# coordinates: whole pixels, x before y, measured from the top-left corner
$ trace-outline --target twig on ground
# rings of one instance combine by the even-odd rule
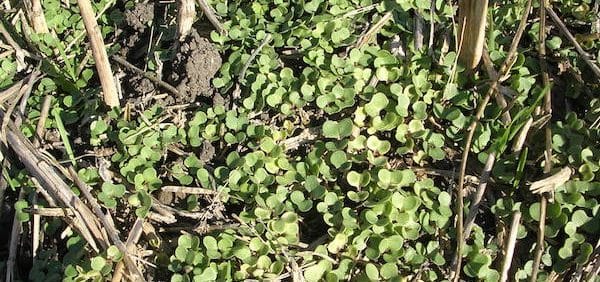
[[[245,74],[250,65],[261,51],[264,46],[270,42],[272,38],[272,34],[266,34],[266,35],[257,48],[253,50],[250,56],[245,63],[239,73],[238,78],[238,83],[242,82],[240,81],[244,79],[245,79]]]
[[[534,259],[532,267],[532,271],[530,279],[531,282],[537,281],[538,272],[544,247],[545,227],[546,229],[545,223],[546,217],[547,203],[547,199],[545,195],[542,195],[540,199],[540,215],[538,227],[536,246],[534,255]]]
[[[200,234],[206,234],[221,230],[230,229],[234,229],[239,228],[240,224],[234,223],[230,223],[228,224],[215,224],[208,226],[201,226],[201,227],[194,230],[196,232]]]
[[[355,48],[360,49],[370,41],[374,35],[378,33],[385,24],[392,18],[392,14],[391,12],[387,12],[387,13],[383,15],[383,17],[364,34],[359,38],[355,46]]]
[[[33,208],[25,209],[23,210],[33,215],[36,215],[46,217],[61,217],[74,216],[74,213],[67,209],[61,208],[56,208],[36,207],[34,206]]]
[[[48,192],[48,191],[41,186],[39,182],[36,178],[32,178],[30,179],[36,188],[36,192],[39,192],[44,198],[47,202],[50,207],[56,207],[57,205],[55,201],[52,197]],[[68,210],[64,209],[63,208],[65,214],[70,215],[69,214]],[[70,216],[74,216],[71,212]]]
[[[0,22],[0,33],[5,39],[8,44],[12,47],[15,52],[15,56],[17,64],[17,71],[20,71],[25,69],[26,68],[26,64],[24,60],[25,56],[30,56],[29,52],[21,48],[13,38],[5,27],[3,22],[1,20]]]
[[[220,22],[217,17],[215,12],[211,6],[210,6],[206,0],[197,0],[198,3],[204,14],[215,28],[220,34],[225,34],[225,30]]]
[[[421,167],[416,167],[408,166],[407,168],[413,171],[417,174],[422,173],[424,174],[436,176],[440,176],[457,180],[460,176],[454,171],[429,168]],[[480,182],[479,178],[473,175],[466,175],[465,178],[465,182],[471,183],[472,184],[479,185]],[[394,167],[392,167],[392,169],[397,169]]]
[[[498,74],[494,68],[493,64],[490,57],[488,49],[484,45],[484,49],[482,55],[483,62],[487,73],[489,78],[494,80],[498,78]],[[508,107],[508,103],[501,93],[494,96],[496,101],[498,105],[503,111],[501,116],[503,124],[509,124],[512,120],[511,116],[509,111],[503,110]]]
[[[556,173],[543,179],[531,183],[530,187],[530,191],[535,194],[540,194],[554,191],[555,188],[563,184],[569,180],[573,173],[573,169],[569,167],[565,167]]]
[[[517,236],[518,231],[520,223],[521,215],[520,211],[516,211],[513,215],[509,236],[507,241],[502,268],[500,282],[505,282],[508,278],[508,273],[510,269],[511,263],[513,261],[513,257]]]
[[[46,75],[40,74],[42,73],[37,70],[35,70],[31,75],[31,76],[24,88],[25,88],[22,96],[20,100],[19,109],[21,116],[25,116],[26,109],[29,97],[30,97],[34,84],[39,80],[45,76]]]
[[[475,131],[489,101],[494,94],[496,88],[500,81],[498,79],[494,79],[491,84],[488,91],[479,104],[473,120],[468,128],[467,136],[461,160],[460,173],[457,192],[457,210],[456,214],[457,218],[456,232],[457,242],[455,257],[454,260],[457,262],[453,266],[453,272],[454,281],[459,281],[462,262],[462,252],[464,241],[463,234],[464,230],[463,224],[464,202],[464,180],[466,172],[467,163]],[[507,75],[517,56],[517,48],[525,28],[531,7],[531,0],[528,0],[515,35],[506,58],[500,68],[499,74],[501,78]]]
[[[156,84],[162,87],[173,94],[178,96],[181,94],[180,93],[176,88],[169,84],[163,81],[158,78],[153,74],[148,72],[145,72],[127,61],[125,58],[116,55],[112,55],[111,59],[123,66],[147,78]]]
[[[25,80],[26,79],[22,79],[10,87],[0,92],[0,105],[4,103],[6,101],[11,98],[13,98],[14,95],[17,94],[23,84]]]
[[[486,191],[487,186],[496,158],[496,152],[491,152],[488,156],[482,173],[480,177],[480,182],[477,189],[470,206],[468,215],[465,221],[464,233],[463,235],[464,239],[468,239],[472,228],[478,213],[481,202]]]
[[[80,11],[88,36],[92,50],[93,55],[103,92],[104,101],[108,107],[118,107],[120,104],[116,84],[111,69],[103,39],[98,26],[90,0],[77,0]]]
[[[53,97],[50,95],[46,95],[43,100],[40,112],[40,116],[37,123],[36,130],[36,137],[38,137],[34,139],[33,144],[36,147],[38,147],[44,139],[45,130],[45,125],[49,112],[52,100]]]
[[[515,153],[520,153],[526,140],[530,129],[533,123],[533,119],[532,117],[527,120],[527,121],[523,127],[522,127],[514,140],[512,147],[512,151]]]
[[[41,218],[39,214],[33,214],[32,235],[32,259],[33,259],[32,263],[35,263],[35,259],[37,258],[37,253],[40,243],[40,233],[42,232],[40,229],[40,222]],[[37,194],[34,194],[32,200],[32,204],[33,208],[38,208],[37,199],[38,198]]]
[[[135,222],[128,236],[126,243],[127,252],[132,253],[135,249],[135,245],[140,238],[143,232],[143,228],[144,220],[139,217]],[[121,281],[125,267],[124,261],[122,259],[117,265],[113,274],[112,282],[117,282]]]
[[[6,263],[6,281],[11,282],[15,280],[14,275],[17,254],[17,250],[19,238],[19,234],[22,232],[22,228],[21,224],[18,219],[16,212],[13,217],[12,229],[11,230],[9,248],[9,254]],[[22,188],[20,192],[17,200],[22,200],[25,194]]]
[[[75,215],[72,221],[74,227],[90,245],[91,248],[98,252],[99,250],[94,239],[98,239],[100,243],[103,243],[101,233],[95,224],[95,218],[92,213],[79,199],[51,166],[48,159],[39,157],[40,154],[15,126],[12,122],[9,122],[5,132],[8,146],[13,150],[30,174],[38,180],[42,187],[47,190],[52,197],[59,201],[66,207],[73,211]],[[6,114],[0,111],[0,117]]]
[[[8,189],[8,184],[7,179],[3,176],[6,172],[10,165],[8,158],[4,157],[4,159],[2,162],[2,167],[0,167],[0,207],[2,207],[4,203],[5,199],[5,194],[7,187]],[[3,147],[0,143],[0,155],[1,155],[6,151],[4,145]],[[3,209],[0,209],[0,217],[2,217],[3,213]]]
[[[270,42],[272,38],[272,34],[267,34],[260,44],[257,48],[253,50],[250,56],[243,66],[239,73],[235,88],[232,94],[231,105],[235,108],[235,101],[241,98],[241,90],[240,86],[241,82],[245,78],[245,74],[250,65],[256,57],[260,52],[264,46]]]
[[[34,83],[36,82],[40,74],[40,71],[33,71],[26,79],[22,80],[21,87],[16,93],[17,94],[9,105],[2,120],[1,131],[4,133],[13,112],[19,102],[21,98],[30,93]],[[14,123],[18,126],[20,126],[20,120]],[[4,139],[4,136],[1,137]]]
[[[552,19],[558,26],[561,31],[567,38],[571,43],[584,61],[591,69],[597,77],[600,77],[600,68],[590,59],[590,55],[586,52],[583,49],[568,29],[564,23],[560,18],[554,11],[551,6],[546,6],[545,12],[546,10]]]
[[[160,210],[156,209],[154,205],[153,204],[153,208],[158,212],[148,212],[147,218],[155,222],[166,224],[168,225],[177,222],[177,220],[174,215],[170,214],[171,215],[166,215],[160,212],[166,212],[164,209]]]
[[[284,140],[279,143],[284,146],[284,151],[291,151],[297,149],[301,145],[305,143],[316,139],[320,134],[320,127],[313,127],[311,128],[305,128],[301,133],[296,136],[291,137]]]
[[[210,189],[199,187],[174,186],[162,186],[161,191],[176,193],[192,194],[209,195],[214,195],[218,193],[219,192]]]
[[[76,44],[83,38],[86,32],[84,31],[79,31],[81,32],[77,33],[65,48],[65,52],[67,52]],[[99,20],[101,16],[103,16],[106,11],[116,3],[116,0],[112,0],[112,1],[107,2],[105,6],[96,14],[95,19],[97,21]],[[68,4],[69,0],[68,2],[67,0],[67,6]]]
[[[195,219],[202,219],[203,215],[202,213],[197,213],[179,210],[170,206],[166,205],[162,203],[157,199],[153,197],[152,200],[152,207],[160,213],[162,211],[166,216],[168,212],[168,214],[173,215],[175,214],[179,216],[184,217]]]
[[[17,217],[16,212],[13,218],[13,222],[11,231],[10,236],[10,241],[8,251],[8,258],[6,261],[6,281],[8,282],[16,280],[13,276],[15,271],[15,266],[17,259],[17,247],[19,243],[19,235],[21,232],[21,223]],[[25,195],[23,188],[19,193],[19,200],[22,200]]]

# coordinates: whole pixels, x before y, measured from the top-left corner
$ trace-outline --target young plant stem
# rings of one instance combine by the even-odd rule
[[[462,262],[462,252],[465,238],[463,237],[464,229],[463,223],[464,203],[464,182],[468,158],[471,148],[473,138],[475,131],[489,101],[496,91],[501,79],[507,75],[517,55],[516,51],[526,25],[528,16],[531,8],[531,0],[528,0],[515,35],[511,44],[509,51],[505,60],[501,66],[499,72],[500,76],[492,81],[486,94],[479,104],[475,115],[470,125],[467,129],[467,137],[461,160],[460,172],[457,193],[457,210],[456,214],[457,218],[456,233],[457,243],[456,252],[454,259],[453,280],[458,282],[460,278],[460,273]]]
[[[116,85],[111,69],[106,50],[101,33],[95,18],[93,9],[90,0],[77,0],[80,11],[88,36],[92,50],[92,52],[95,62],[103,92],[103,96],[105,104],[110,107],[119,107],[120,103]]]
[[[67,154],[70,160],[72,165],[74,166],[76,165],[75,156],[73,151],[71,145],[68,135],[68,133],[62,121],[60,108],[55,108],[52,112],[59,134],[63,142],[64,147]]]

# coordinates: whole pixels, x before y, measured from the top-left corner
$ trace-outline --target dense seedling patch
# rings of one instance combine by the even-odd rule
[[[473,72],[458,65],[456,2],[415,0],[199,1],[211,7],[225,32],[215,31],[203,17],[197,18],[192,32],[179,43],[177,29],[179,3],[139,1],[93,1],[93,9],[111,59],[114,75],[123,87],[122,107],[107,109],[100,95],[100,84],[76,0],[41,2],[49,33],[30,32],[24,4],[5,1],[15,8],[0,12],[7,33],[21,49],[3,43],[0,48],[0,112],[4,118],[1,140],[7,131],[18,129],[67,185],[67,190],[91,209],[97,207],[102,216],[87,219],[96,223],[106,218],[119,238],[82,232],[75,223],[78,211],[55,201],[11,144],[2,147],[1,222],[23,230],[0,238],[0,278],[7,273],[21,280],[101,281],[116,278],[133,279],[136,269],[145,279],[179,281],[285,280],[302,281],[436,281],[452,278],[457,257],[461,259],[460,277],[467,280],[499,281],[511,231],[516,241],[507,279],[523,281],[531,279],[540,220],[545,220],[541,265],[535,281],[584,279],[598,263],[600,143],[598,85],[590,64],[598,64],[597,10],[590,1],[550,1],[581,49],[577,50],[548,16],[544,58],[539,59],[540,21],[533,16],[521,24],[527,1],[490,1],[483,61]],[[464,217],[478,210],[461,254],[457,254],[457,195],[460,163],[470,125],[505,59],[519,23],[526,27],[513,61],[475,129],[468,161]],[[544,195],[547,203],[529,189],[557,171],[564,175]],[[544,175],[544,150],[550,150],[554,170]],[[547,94],[552,96],[552,116],[543,111]],[[488,186],[481,200],[475,189],[484,182]],[[511,230],[511,219],[520,214],[519,225]],[[487,173],[483,166],[492,158],[494,163]],[[539,8],[539,1],[533,1],[532,16]],[[544,74],[549,74],[552,84],[544,84]],[[550,146],[545,147],[546,129]]]

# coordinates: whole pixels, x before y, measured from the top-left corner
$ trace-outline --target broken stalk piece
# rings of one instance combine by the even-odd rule
[[[458,60],[461,65],[467,69],[472,70],[478,65],[482,56],[485,39],[485,29],[488,4],[488,0],[459,0],[459,55]]]

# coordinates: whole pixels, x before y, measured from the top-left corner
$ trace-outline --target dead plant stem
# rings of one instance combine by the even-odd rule
[[[81,16],[84,22],[85,28],[87,32],[91,47],[103,92],[104,101],[107,106],[112,107],[118,107],[120,104],[116,84],[111,69],[103,39],[95,17],[93,9],[90,0],[77,0]]]
[[[539,13],[540,21],[539,44],[539,57],[543,83],[544,87],[549,87],[550,84],[546,59],[546,51],[545,47],[546,37],[546,12],[548,11],[554,19],[555,15],[551,7],[547,6],[546,0],[541,0]],[[545,194],[541,192],[540,205],[540,215],[538,229],[538,233],[534,259],[532,267],[531,282],[536,281],[544,248],[544,240],[546,213],[547,199]],[[552,167],[552,130],[548,123],[545,127],[545,151],[544,174],[550,174]],[[547,91],[544,100],[544,108],[545,114],[552,115],[551,95],[551,91]],[[586,61],[595,73],[600,76],[600,69],[592,62]],[[554,21],[563,29],[564,25],[560,19]],[[568,38],[570,34],[568,30],[564,31]],[[583,54],[584,60],[589,60]],[[573,40],[574,45],[579,43]],[[579,46],[578,52],[582,48]]]
[[[513,260],[514,251],[520,222],[521,217],[521,213],[517,210],[513,215],[509,236],[507,241],[502,268],[500,282],[505,282],[508,278],[508,273],[510,269],[511,263]]]
[[[508,54],[499,71],[500,77],[493,80],[486,94],[483,98],[479,105],[473,120],[467,129],[468,131],[466,141],[461,160],[460,173],[457,194],[457,210],[456,214],[457,218],[456,232],[457,244],[455,257],[454,280],[456,282],[460,281],[460,273],[462,262],[462,253],[464,242],[465,244],[463,235],[464,231],[463,221],[464,205],[464,182],[468,157],[470,152],[474,134],[480,120],[490,99],[494,94],[501,78],[507,75],[517,55],[517,48],[525,28],[531,7],[532,0],[528,0],[515,35],[511,44]]]
[[[590,58],[589,54],[587,54],[580,45],[575,38],[568,29],[564,23],[560,18],[554,11],[551,6],[544,5],[546,11],[552,19],[558,26],[561,31],[567,38],[571,43],[584,61],[591,69],[597,77],[600,77],[600,67],[593,62]]]

